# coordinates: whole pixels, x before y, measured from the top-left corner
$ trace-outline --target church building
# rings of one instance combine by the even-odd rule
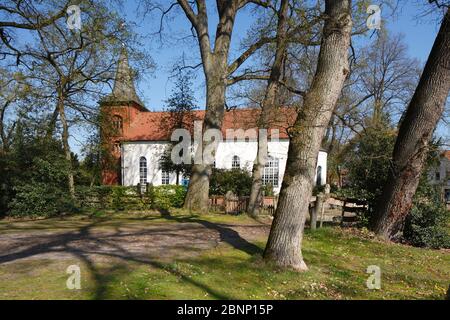
[[[136,92],[131,68],[130,68],[126,51],[124,49],[119,59],[115,82],[112,93],[100,102],[100,107],[107,125],[113,129],[114,134],[109,134],[105,140],[113,160],[114,166],[105,166],[103,170],[103,183],[108,185],[117,184],[128,186],[144,185],[150,183],[156,186],[177,183],[177,178],[175,173],[163,171],[160,167],[161,159],[164,153],[172,144],[170,140],[173,130],[166,122],[171,117],[171,112],[151,111],[146,108]],[[257,153],[257,141],[255,136],[247,135],[237,135],[231,139],[226,133],[233,132],[258,132],[256,123],[260,112],[259,108],[245,108],[226,111],[222,127],[223,141],[219,142],[214,164],[216,168],[227,169],[243,169],[251,172]],[[268,158],[263,175],[263,183],[273,185],[276,194],[280,191],[286,164],[289,142],[288,129],[293,125],[296,115],[294,108],[285,107],[277,109],[276,116],[270,125],[268,144]],[[320,185],[326,184],[327,160],[327,152],[321,151],[318,156],[315,182]],[[205,110],[193,111],[194,118],[201,122],[204,117]],[[181,184],[188,184],[188,177],[184,177],[178,181]],[[279,139],[272,139],[277,135]]]

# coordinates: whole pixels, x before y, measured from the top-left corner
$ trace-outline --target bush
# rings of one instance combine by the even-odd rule
[[[111,199],[112,197],[112,208],[117,211],[121,211],[125,210],[126,206],[126,188],[120,186],[116,186],[112,188]]]
[[[263,185],[262,187],[262,191],[265,196],[271,197],[275,196],[274,188],[272,184],[270,183],[266,185]]]
[[[155,187],[151,186],[150,197],[152,204],[152,208],[160,209],[179,208],[183,206],[184,200],[186,193],[185,187],[176,185],[166,185],[160,186]]]
[[[112,193],[112,187],[110,186],[96,186],[98,187],[94,187],[94,192],[96,193],[100,206],[100,208],[105,209],[109,207],[109,200]]]
[[[18,217],[50,217],[55,216],[61,213],[70,213],[76,211],[76,208],[71,198],[66,192],[45,183],[34,183],[32,184],[26,184],[15,187],[16,194],[11,204],[11,208],[10,215]]]
[[[178,208],[183,205],[186,189],[182,186],[170,185],[158,186],[156,187],[149,185],[145,193],[141,196],[138,187],[112,186],[101,186],[89,188],[81,187],[77,188],[77,197],[82,208],[87,209],[93,209],[114,210],[118,211],[127,210],[137,210],[160,209]]]
[[[249,196],[251,191],[252,179],[248,171],[235,169],[231,170],[218,169],[214,169],[210,181],[210,194],[215,195],[225,195],[228,191],[232,191],[235,195],[242,196]]]
[[[348,171],[348,179],[349,185],[342,189],[336,192],[337,195],[345,197],[367,200],[370,208],[369,215],[370,216],[378,198],[381,194],[389,173],[392,154],[396,137],[396,132],[386,124],[382,123],[374,127],[370,127],[362,134],[354,139],[349,145],[345,151],[344,166]]]
[[[414,205],[405,222],[404,235],[404,239],[409,243],[415,246],[435,248],[450,248],[449,222],[450,217],[450,213],[442,202],[438,191],[433,187],[426,183],[426,177],[423,177],[420,184],[414,199]]]
[[[77,199],[79,204],[82,208],[89,209],[108,209],[112,207],[110,203],[112,191],[112,186],[95,186],[93,187],[77,186],[76,191]]]
[[[67,183],[67,178],[68,166],[62,154],[50,153],[39,158],[35,158],[30,161],[27,173],[27,179],[17,180],[13,188],[14,194],[10,207],[10,214],[14,216],[40,216],[44,217],[53,216],[59,213],[67,213],[76,211],[75,205],[69,194]]]

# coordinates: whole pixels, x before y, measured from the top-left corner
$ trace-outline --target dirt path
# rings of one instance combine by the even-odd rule
[[[195,255],[206,249],[214,248],[222,242],[249,253],[253,253],[259,250],[251,241],[265,239],[271,225],[267,223],[239,224],[229,224],[215,223],[200,219],[179,220],[175,219],[166,223],[154,223],[145,219],[138,221],[123,221],[119,222],[111,220],[94,222],[90,220],[75,223],[71,220],[52,223],[50,228],[41,227],[33,229],[33,222],[21,223],[19,229],[0,234],[0,265],[31,259],[68,259],[84,257],[95,260],[100,259],[117,258],[135,260],[144,259],[171,260],[175,258],[182,258]]]

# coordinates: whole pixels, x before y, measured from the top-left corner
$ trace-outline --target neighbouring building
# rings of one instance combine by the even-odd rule
[[[446,203],[450,203],[450,150],[446,150],[441,153],[438,165],[429,171],[429,179],[431,183],[437,186],[441,187],[442,192],[442,196]]]
[[[120,56],[113,90],[111,94],[100,102],[104,124],[112,129],[113,134],[103,135],[114,165],[105,166],[103,172],[103,184],[121,184],[127,186],[150,183],[154,185],[176,184],[176,174],[160,170],[160,160],[165,151],[171,144],[170,140],[173,128],[170,124],[171,112],[154,112],[147,109],[138,96],[135,89],[132,72],[129,66],[127,55],[125,49]],[[259,116],[260,110],[255,107],[245,109],[234,109],[225,113],[222,130],[224,141],[219,143],[215,158],[215,167],[226,169],[240,168],[251,171],[257,152],[257,136],[250,134],[231,139],[227,133],[231,130],[240,130],[245,133],[256,132],[256,122]],[[271,121],[269,132],[268,153],[269,159],[264,170],[263,182],[272,184],[276,193],[280,190],[286,163],[289,144],[288,130],[295,121],[296,113],[293,108],[282,107],[278,109]],[[315,182],[320,185],[326,184],[327,170],[327,152],[321,151],[318,156]],[[201,122],[204,117],[205,111],[200,110],[192,112],[192,118]],[[279,133],[277,141],[270,141],[275,135],[276,129]],[[184,178],[180,182],[187,185],[188,179]]]

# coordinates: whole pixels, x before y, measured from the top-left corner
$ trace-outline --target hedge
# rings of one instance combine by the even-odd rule
[[[136,210],[159,209],[179,208],[183,205],[186,189],[182,186],[173,185],[155,186],[149,185],[146,191],[141,193],[139,186],[128,187],[122,186],[107,186],[81,187],[77,189],[77,197],[80,207],[84,209],[97,209],[121,211],[124,210]]]

